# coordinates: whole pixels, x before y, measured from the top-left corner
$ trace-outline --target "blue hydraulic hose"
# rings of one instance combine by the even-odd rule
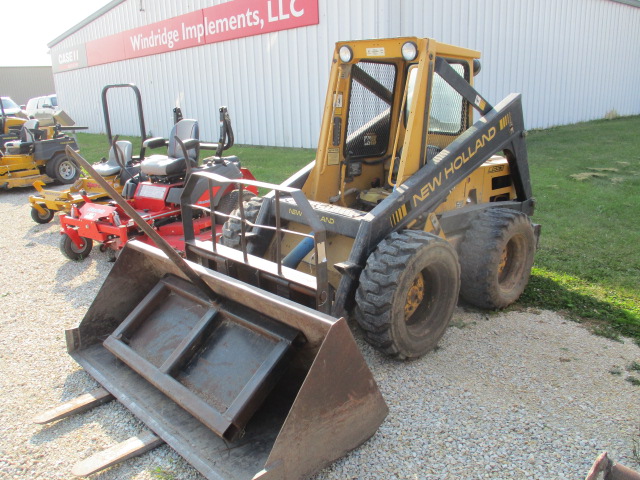
[[[296,245],[293,249],[283,260],[282,265],[291,268],[295,269],[306,255],[314,248],[314,239],[311,237],[305,237],[298,245]]]

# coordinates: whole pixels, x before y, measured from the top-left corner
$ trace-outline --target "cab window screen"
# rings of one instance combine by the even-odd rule
[[[466,102],[460,94],[447,83],[436,73],[434,73],[430,113],[429,133],[458,134],[466,127],[466,115],[464,115],[466,108]],[[465,70],[463,64],[449,64],[460,76],[465,76]]]
[[[393,91],[396,78],[396,67],[392,64],[362,61],[352,67],[351,91],[349,103],[347,130],[347,138],[345,144],[345,154],[354,157],[364,157],[381,156],[387,151],[389,142],[391,122],[391,110],[393,103]]]

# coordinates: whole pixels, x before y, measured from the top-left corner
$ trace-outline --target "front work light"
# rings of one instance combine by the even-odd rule
[[[402,51],[402,56],[406,61],[410,61],[414,60],[417,56],[418,51],[417,50],[417,45],[413,42],[407,42],[402,46],[401,53]]]
[[[339,50],[339,56],[342,62],[345,63],[349,63],[353,58],[353,52],[351,48],[349,46],[343,45]]]

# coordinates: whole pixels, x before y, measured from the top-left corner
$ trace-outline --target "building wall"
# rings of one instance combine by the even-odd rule
[[[319,0],[320,24],[55,74],[56,89],[61,103],[78,124],[90,126],[90,132],[104,132],[99,93],[107,83],[136,83],[142,92],[147,128],[154,135],[166,136],[171,128],[172,109],[178,102],[186,116],[200,119],[202,138],[216,140],[218,127],[217,110],[219,105],[228,105],[238,143],[298,147],[316,147],[334,42],[340,40],[402,36],[422,36],[482,51],[482,68],[475,85],[489,101],[496,103],[510,92],[522,92],[527,128],[540,128],[601,118],[613,111],[621,115],[640,114],[640,89],[636,87],[640,72],[640,8],[608,0],[482,0],[323,0]],[[114,24],[121,32],[224,2],[199,0],[184,2],[127,0],[51,48],[52,55],[74,45],[114,34]],[[113,133],[137,134],[133,100],[129,102],[124,92],[114,92],[110,97]]]
[[[0,67],[0,96],[10,96],[17,103],[21,105],[26,105],[27,101],[32,98],[51,94],[55,93],[54,80],[51,66],[33,66],[31,67]]]

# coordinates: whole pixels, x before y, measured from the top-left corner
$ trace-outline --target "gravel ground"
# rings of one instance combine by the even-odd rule
[[[356,332],[356,338],[390,408],[389,415],[373,438],[314,477],[316,479],[583,479],[596,456],[604,449],[621,464],[640,471],[640,388],[625,380],[631,373],[625,370],[633,361],[640,361],[640,348],[628,340],[621,343],[593,336],[580,326],[552,312],[477,313],[460,308],[438,349],[419,360],[405,363],[387,360],[364,343]],[[41,411],[96,387],[96,383],[66,354],[63,330],[77,325],[111,267],[105,255],[96,250],[83,263],[68,262],[58,250],[58,221],[39,226],[31,220],[27,198],[32,189],[18,189],[0,193],[0,305],[4,313],[0,325],[0,479],[70,479],[73,464],[138,432],[144,427],[116,401],[42,428],[30,422]],[[92,477],[100,480],[123,479],[203,479],[171,449],[164,446]]]

